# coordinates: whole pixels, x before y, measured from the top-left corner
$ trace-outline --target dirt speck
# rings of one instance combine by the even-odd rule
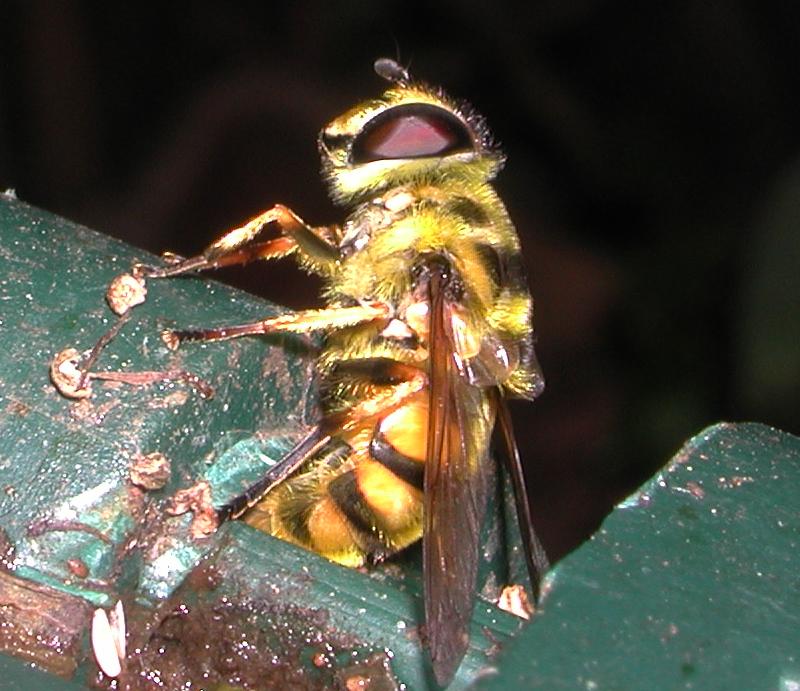
[[[399,686],[391,668],[389,655],[385,652],[379,652],[372,655],[363,661],[341,670],[337,676],[342,687],[349,691],[397,691]]]
[[[10,399],[5,411],[9,415],[16,415],[23,417],[27,415],[31,410],[30,406],[20,401]]]
[[[162,398],[155,398],[148,402],[148,406],[153,409],[162,409],[182,406],[189,400],[189,393],[182,389],[171,393]],[[210,398],[212,396],[205,396]]]
[[[727,489],[739,488],[744,485],[755,481],[752,476],[735,476],[727,477],[723,476],[717,479],[720,487]]]
[[[201,481],[190,487],[176,492],[173,496],[169,505],[166,510],[170,515],[180,515],[191,511],[194,515],[190,529],[191,534],[194,539],[201,539],[210,535],[217,529],[219,522],[216,512],[211,503],[211,489],[208,481]]]
[[[528,598],[525,588],[521,585],[507,585],[502,591],[498,600],[497,606],[501,609],[514,615],[524,619],[529,619],[533,613],[534,609]]]
[[[89,569],[85,562],[79,558],[74,557],[66,560],[66,566],[70,573],[77,578],[84,579],[89,575]]]
[[[75,399],[84,399],[91,396],[91,388],[88,380],[80,369],[81,355],[75,348],[68,348],[58,353],[53,359],[50,365],[50,379],[58,391],[65,397]]]
[[[15,547],[5,530],[0,527],[0,567],[7,569],[12,568],[15,556]]]
[[[135,306],[143,303],[146,299],[147,291],[144,278],[125,273],[114,278],[109,285],[106,294],[106,299],[110,307],[117,315],[121,316]]]
[[[686,484],[686,490],[695,498],[699,500],[705,498],[705,491],[701,485],[696,482],[692,481],[688,481]]]
[[[134,459],[132,464],[129,469],[129,476],[132,483],[141,488],[147,490],[155,490],[163,488],[170,478],[171,470],[171,465],[169,460],[163,453],[157,452],[153,452],[148,454],[138,456]]]

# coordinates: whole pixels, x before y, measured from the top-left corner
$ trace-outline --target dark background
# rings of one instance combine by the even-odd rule
[[[52,0],[0,4],[0,188],[14,187],[20,198],[155,252],[194,253],[223,231],[280,200],[316,224],[341,220],[344,214],[329,203],[319,177],[315,137],[322,125],[359,100],[378,94],[385,84],[372,73],[372,60],[385,54],[410,64],[412,73],[472,102],[486,117],[510,158],[497,184],[523,239],[535,299],[540,356],[549,387],[536,404],[514,408],[519,441],[528,467],[536,522],[555,557],[587,536],[612,505],[664,463],[686,438],[715,421],[752,419],[800,432],[800,65],[800,4],[785,2],[614,2],[598,0],[545,0],[515,11],[510,4],[383,2],[315,3],[310,2],[68,3]],[[315,305],[317,285],[287,262],[225,274],[255,292],[294,307]]]

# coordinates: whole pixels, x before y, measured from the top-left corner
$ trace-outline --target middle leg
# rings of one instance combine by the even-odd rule
[[[272,333],[304,333],[316,331],[340,329],[376,321],[387,321],[391,318],[392,310],[389,305],[379,302],[372,302],[350,307],[333,307],[317,310],[305,310],[247,324],[206,329],[184,330],[169,330],[162,332],[162,338],[170,349],[175,350],[183,341],[220,341],[250,335],[264,335]]]

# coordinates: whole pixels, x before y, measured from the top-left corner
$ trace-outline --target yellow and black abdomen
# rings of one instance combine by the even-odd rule
[[[271,492],[245,516],[245,520],[255,527],[319,553],[329,559],[350,566],[379,561],[418,540],[422,531],[422,506],[427,417],[427,392],[422,391],[380,419],[372,428],[364,428],[334,438],[310,460],[304,469]]]

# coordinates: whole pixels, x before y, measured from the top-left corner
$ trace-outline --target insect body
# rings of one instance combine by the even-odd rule
[[[322,378],[322,420],[265,478],[220,511],[223,518],[243,516],[250,524],[351,567],[381,560],[422,538],[427,636],[437,681],[450,681],[466,650],[475,587],[480,533],[495,466],[488,453],[496,420],[504,432],[532,582],[536,583],[547,562],[531,528],[520,465],[504,401],[506,397],[534,398],[543,387],[532,347],[531,302],[522,271],[519,242],[505,208],[490,183],[504,162],[481,117],[439,91],[413,80],[395,62],[380,59],[375,70],[393,83],[382,96],[357,106],[329,124],[318,137],[324,173],[335,201],[351,209],[343,226],[310,227],[289,209],[278,205],[224,236],[199,256],[143,272],[153,278],[254,260],[294,255],[303,268],[324,277],[327,306],[239,326],[165,334],[172,348],[185,340],[216,340],[250,334],[321,331],[325,341],[318,363]],[[282,232],[276,239],[259,241],[260,232],[273,225]]]

